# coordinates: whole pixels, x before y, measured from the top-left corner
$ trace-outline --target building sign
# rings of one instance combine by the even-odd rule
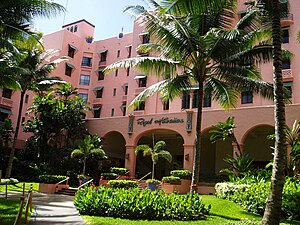
[[[153,124],[157,124],[159,125],[163,124],[180,123],[184,123],[184,120],[183,119],[175,118],[162,117],[161,119],[157,119],[155,120],[152,118],[148,120],[144,119],[146,118],[141,118],[137,119],[137,124],[140,125],[145,126]]]

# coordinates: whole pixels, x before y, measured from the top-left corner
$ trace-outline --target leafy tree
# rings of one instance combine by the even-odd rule
[[[88,158],[88,157],[93,156],[97,157],[101,159],[106,158],[104,150],[103,150],[99,144],[100,144],[100,138],[96,135],[92,136],[88,135],[86,135],[83,140],[79,140],[77,143],[77,148],[72,151],[71,156],[72,158],[76,157],[80,157],[83,158],[83,175],[85,175],[86,169],[86,162]]]
[[[84,124],[84,119],[86,114],[87,108],[84,102],[84,100],[75,95],[66,99],[60,95],[60,88],[58,88],[46,95],[35,96],[32,107],[30,107],[28,112],[30,116],[29,120],[25,124],[25,132],[32,132],[37,152],[41,154],[41,160],[47,160],[43,157],[47,152],[47,148],[53,148],[72,147],[76,139],[81,139],[82,135],[87,133]],[[69,87],[71,84],[62,84],[60,85]]]
[[[143,156],[151,156],[152,162],[152,179],[155,179],[154,172],[155,174],[155,166],[158,161],[159,157],[166,159],[170,164],[172,160],[172,156],[166,149],[166,143],[163,141],[157,141],[153,147],[154,148],[150,148],[149,145],[145,145],[145,144],[137,146],[135,152],[137,155],[139,152],[143,152]]]
[[[19,69],[19,73],[15,77],[20,86],[20,94],[19,107],[16,125],[14,137],[12,143],[12,147],[6,172],[6,177],[9,178],[11,174],[15,150],[15,146],[18,136],[20,127],[23,108],[24,100],[25,95],[28,90],[36,90],[39,85],[40,87],[40,82],[46,80],[54,80],[59,78],[51,77],[49,76],[51,72],[55,69],[57,64],[66,59],[64,58],[57,59],[51,62],[47,62],[50,56],[57,52],[54,50],[44,50],[42,46],[37,42],[35,38],[29,37],[28,39],[24,39],[21,41],[16,41],[17,45],[20,50],[20,55],[16,61],[16,65]]]
[[[151,86],[139,94],[130,105],[135,107],[147,98],[158,92],[162,95],[163,100],[172,99],[182,95],[183,91],[189,91],[192,85],[196,84],[198,88],[197,107],[196,145],[193,164],[193,171],[191,191],[199,180],[200,166],[201,130],[203,99],[205,94],[210,96],[226,109],[236,106],[241,92],[245,88],[266,97],[273,96],[272,85],[262,81],[256,65],[270,60],[272,48],[268,42],[269,38],[269,32],[260,28],[254,19],[254,15],[248,15],[240,21],[233,27],[234,1],[227,0],[205,1],[180,0],[174,1],[168,0],[161,6],[154,1],[150,1],[154,7],[153,11],[147,11],[141,6],[128,7],[127,10],[137,17],[137,22],[145,27],[149,32],[154,43],[140,45],[139,50],[143,52],[152,51],[158,53],[158,57],[139,57],[122,60],[106,67],[105,73],[118,68],[136,67],[148,74],[153,74],[163,78],[163,80]]]

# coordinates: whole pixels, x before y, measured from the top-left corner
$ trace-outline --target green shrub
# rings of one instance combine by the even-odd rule
[[[112,167],[111,169],[110,167],[110,172],[113,173],[114,173],[120,176],[121,175],[127,175],[129,172],[130,171],[126,168]]]
[[[188,170],[174,170],[170,172],[171,175],[177,177],[179,177],[181,179],[191,179],[192,175],[192,173]]]
[[[1,179],[0,185],[1,184],[6,184],[7,181],[8,183],[9,184],[16,184],[20,182],[18,180],[14,178],[9,178],[11,179]]]
[[[102,179],[105,180],[113,180],[117,178],[119,176],[115,173],[101,173]]]
[[[59,175],[48,175],[44,174],[46,175],[40,175],[39,178],[39,182],[42,183],[55,184],[67,178],[67,176]]]
[[[181,183],[181,179],[179,177],[173,176],[167,176],[162,178],[162,182],[166,183],[175,184],[179,184]]]
[[[126,188],[124,189],[133,188],[137,188],[138,186],[138,182],[130,180],[110,180],[108,183],[108,185],[112,188]]]
[[[246,185],[242,188],[242,185],[228,184],[216,184],[216,193],[217,197],[224,198],[232,201],[237,203],[241,206],[248,211],[258,214],[263,215],[266,205],[266,201],[268,197],[270,189],[271,181],[262,181],[260,182],[253,182]],[[299,181],[295,182],[290,178],[286,178],[283,192],[282,211],[282,217],[287,219],[300,220],[300,188]]]
[[[141,191],[137,188],[128,190],[126,189],[117,189],[104,187],[96,188],[89,187],[78,191],[75,197],[74,202],[77,209],[83,215],[99,216],[116,217],[129,219],[168,220],[197,220],[204,219],[209,212],[210,207],[205,207],[199,194],[188,194],[184,195],[172,194],[166,194],[163,192],[157,190],[153,191],[146,189]]]
[[[146,184],[150,183],[154,183],[158,185],[162,183],[158,180],[154,179],[147,179],[146,182]]]

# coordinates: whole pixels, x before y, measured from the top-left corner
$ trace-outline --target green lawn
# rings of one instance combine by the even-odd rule
[[[12,225],[14,222],[18,212],[20,203],[20,200],[8,200],[1,198],[0,199],[0,224],[3,225]]]
[[[20,182],[20,183],[12,185],[8,185],[8,191],[21,192],[23,191],[23,182]],[[25,183],[25,191],[28,191],[30,187],[31,184],[33,184],[33,192],[37,192],[39,189],[39,183],[35,183],[29,182],[31,183]],[[5,185],[0,185],[0,192],[5,192],[5,187],[6,189]]]
[[[247,212],[240,207],[236,204],[227,200],[219,199],[214,196],[204,195],[203,198],[204,203],[207,205],[211,204],[212,208],[211,209],[210,214],[206,220],[194,221],[163,221],[131,220],[124,219],[104,217],[86,216],[81,216],[88,225],[203,225],[201,224],[210,225],[223,225],[225,224],[230,225],[243,224],[247,225],[260,224],[261,217]],[[300,225],[300,222],[285,222],[285,224],[289,224]]]

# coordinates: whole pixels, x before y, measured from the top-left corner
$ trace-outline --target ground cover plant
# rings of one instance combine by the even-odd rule
[[[10,225],[14,223],[16,216],[18,212],[20,201],[18,200],[8,200],[1,198],[0,199],[0,224],[3,225]]]
[[[171,194],[166,194],[160,190],[153,191],[146,189],[141,191],[137,188],[133,189],[119,189],[103,187],[98,188],[94,188],[86,188],[77,192],[74,202],[77,209],[83,215],[116,217],[120,218],[131,219],[163,220],[198,220],[205,219],[209,213],[210,207],[203,204],[202,197],[198,194],[189,194],[185,195]]]

